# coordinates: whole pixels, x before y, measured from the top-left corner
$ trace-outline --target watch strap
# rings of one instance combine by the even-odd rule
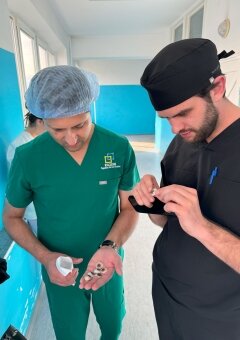
[[[105,247],[109,247],[115,249],[113,250],[118,251],[118,247],[114,241],[110,240],[105,240],[100,244],[99,248]]]

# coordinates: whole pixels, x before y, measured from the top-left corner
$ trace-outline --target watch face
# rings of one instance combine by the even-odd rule
[[[98,247],[100,248],[105,246],[110,247],[116,251],[117,253],[118,251],[118,247],[116,243],[114,241],[110,240],[104,240],[100,246]]]
[[[113,245],[114,243],[115,242],[108,240],[106,240],[102,243],[105,245]]]
[[[230,21],[228,18],[226,19],[221,23],[220,24],[218,27],[218,32],[220,36],[224,38],[227,37],[228,34],[230,29]]]
[[[105,240],[104,242],[103,240],[102,246],[110,246],[114,248],[116,246],[115,242],[114,242],[110,240]]]

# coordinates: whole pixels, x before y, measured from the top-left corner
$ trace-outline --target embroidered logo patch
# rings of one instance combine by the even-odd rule
[[[105,166],[107,164],[112,165],[113,163],[114,158],[114,154],[109,154],[105,156],[104,155]]]
[[[115,162],[115,158],[114,153],[107,153],[104,157],[104,166],[101,166],[101,168],[102,170],[115,168],[119,168],[122,167]]]

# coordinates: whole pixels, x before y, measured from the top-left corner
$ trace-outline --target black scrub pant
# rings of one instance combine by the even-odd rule
[[[153,277],[152,292],[155,314],[160,340],[240,340],[240,319],[230,320],[223,319],[219,320],[216,318],[209,318],[192,311],[184,305],[178,303],[169,292],[165,286],[163,285],[156,272],[153,269]]]

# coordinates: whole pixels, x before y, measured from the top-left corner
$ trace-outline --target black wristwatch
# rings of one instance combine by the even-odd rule
[[[110,240],[105,240],[100,244],[99,248],[103,247],[107,246],[105,247],[110,247],[114,249],[116,251],[118,251],[118,248],[115,242]]]

